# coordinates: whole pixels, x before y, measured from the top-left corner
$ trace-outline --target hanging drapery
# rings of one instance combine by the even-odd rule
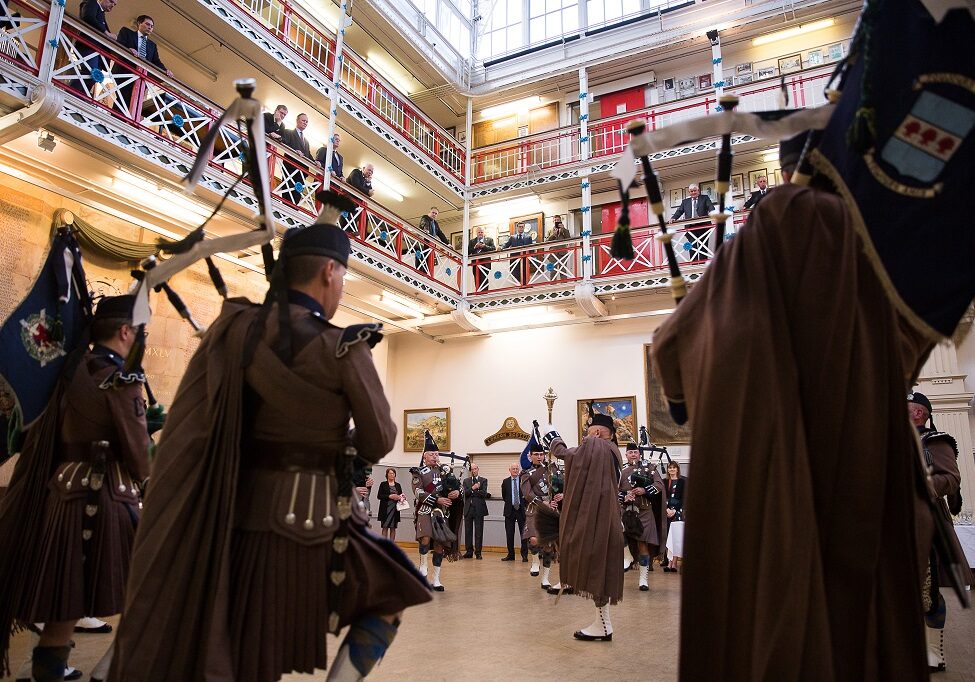
[[[162,239],[149,243],[134,241],[121,238],[99,229],[90,223],[80,218],[70,210],[64,209],[59,209],[55,211],[53,220],[55,229],[67,225],[73,225],[78,240],[84,248],[90,249],[112,260],[130,262],[137,262],[157,253],[159,249],[159,243],[171,243],[172,240]]]

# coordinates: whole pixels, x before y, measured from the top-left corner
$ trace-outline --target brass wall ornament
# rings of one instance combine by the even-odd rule
[[[498,431],[484,439],[485,446],[490,445],[503,440],[517,440],[528,441],[530,438],[530,434],[522,429],[515,417],[507,417]]]

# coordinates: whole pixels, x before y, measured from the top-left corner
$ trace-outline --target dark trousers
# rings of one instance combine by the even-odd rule
[[[528,552],[528,541],[520,538],[523,538],[525,523],[525,509],[522,507],[516,511],[516,516],[505,516],[505,527],[507,543],[508,556],[514,557],[514,535],[516,522],[518,527],[518,536],[521,540],[521,554],[522,558],[527,558]]]
[[[465,517],[465,553],[469,555],[473,551],[478,555],[482,553],[483,542],[484,516],[469,515]],[[472,543],[474,548],[472,550]]]

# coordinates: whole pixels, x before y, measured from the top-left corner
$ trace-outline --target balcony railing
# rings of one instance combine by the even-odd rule
[[[412,143],[428,158],[458,180],[461,184],[465,183],[465,148],[458,143],[443,129],[423,114],[392,86],[371,69],[347,46],[343,46],[341,81],[342,94],[364,104],[372,114],[394,128],[401,135]],[[287,45],[327,79],[331,79],[335,49],[335,37],[319,29],[303,15],[302,10],[279,0],[231,0],[279,40]]]
[[[579,127],[571,126],[472,151],[473,184],[487,183],[575,163],[581,161]],[[588,128],[590,160],[614,157],[622,152],[628,140],[625,125],[635,118],[646,118],[651,130],[712,113],[717,102],[712,93],[593,121]],[[795,106],[812,107],[825,103],[824,87],[834,67],[830,65],[802,71],[786,77],[786,87]],[[778,108],[781,86],[777,77],[763,81],[727,88],[726,93],[739,95],[739,111],[758,111]]]
[[[468,276],[468,289],[472,297],[535,289],[551,285],[560,285],[583,279],[584,260],[582,238],[576,238],[492,252],[471,258]],[[592,279],[630,278],[635,275],[649,276],[666,273],[668,268],[663,246],[656,238],[659,228],[639,227],[631,230],[635,254],[632,260],[613,259],[610,250],[612,233],[591,236]],[[683,266],[703,265],[714,256],[710,244],[714,228],[712,224],[694,220],[675,223],[668,228],[678,261]],[[746,222],[750,211],[735,213],[727,230],[729,236]]]
[[[65,17],[58,38],[52,80],[55,85],[142,132],[190,156],[199,153],[202,140],[223,114],[214,103],[170,79],[155,69],[132,58],[125,50],[94,37],[76,20]],[[357,204],[357,210],[342,219],[342,226],[366,253],[380,254],[397,262],[402,270],[413,272],[420,281],[436,282],[457,295],[460,291],[461,256],[454,251],[358,193],[343,182],[333,180],[333,187],[350,195]],[[267,139],[267,160],[273,198],[312,220],[320,210],[313,197],[324,181],[324,171],[317,163]],[[247,136],[235,125],[223,125],[208,164],[229,178],[241,175]],[[39,59],[36,46],[29,59],[22,58],[17,61],[28,71],[37,71],[30,65]]]
[[[0,60],[12,63],[36,76],[39,72],[40,63],[45,46],[44,38],[49,16],[49,7],[19,0],[0,0]]]

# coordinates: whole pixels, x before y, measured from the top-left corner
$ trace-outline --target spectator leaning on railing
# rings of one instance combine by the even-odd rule
[[[336,132],[333,135],[333,150],[331,164],[328,168],[331,175],[340,179],[344,179],[343,165],[344,161],[343,157],[338,151],[341,141],[340,133]],[[327,146],[323,145],[317,150],[315,158],[317,162],[322,168],[326,168],[327,163]]]
[[[168,77],[173,78],[173,74],[160,59],[156,43],[148,38],[154,29],[154,19],[148,15],[140,15],[135,19],[136,30],[134,31],[125,26],[118,31],[118,40],[121,45],[129,50],[134,56],[150,63],[164,72]]]
[[[280,104],[275,107],[274,112],[267,112],[263,113],[265,134],[276,141],[281,141],[286,129],[284,124],[284,120],[288,113],[288,109],[286,105]]]
[[[361,168],[357,168],[352,171],[348,179],[348,183],[362,193],[370,197],[375,193],[371,182],[375,167],[371,164],[364,164]]]

